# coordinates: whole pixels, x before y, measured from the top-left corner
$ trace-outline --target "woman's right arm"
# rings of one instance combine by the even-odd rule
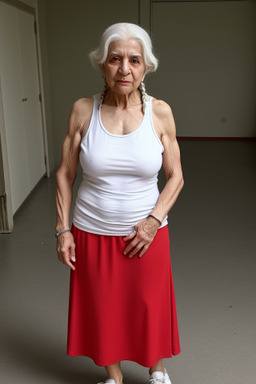
[[[74,103],[69,119],[68,127],[68,131],[63,143],[61,163],[56,175],[56,181],[57,185],[56,190],[56,233],[69,228],[70,211],[72,202],[72,193],[73,187],[76,177],[76,172],[79,160],[80,146],[82,136],[87,127],[89,119],[88,111],[91,104],[90,99],[81,99]],[[56,248],[59,260],[73,270],[75,270],[73,263],[75,260],[75,245],[72,233],[69,231],[58,236]]]

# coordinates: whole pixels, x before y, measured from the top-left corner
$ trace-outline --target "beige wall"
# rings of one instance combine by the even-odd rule
[[[165,99],[173,108],[178,129],[178,135],[182,136],[221,137],[249,137],[256,136],[256,115],[255,111],[256,85],[256,1],[251,1],[181,2],[154,2],[152,10],[152,32],[158,54],[160,58],[160,68],[150,83],[151,89],[157,97]]]
[[[152,6],[152,31],[156,49],[160,57],[160,66],[158,72],[145,79],[150,93],[169,102],[173,109],[177,124],[177,135],[182,136],[215,136],[246,137],[255,136],[256,120],[254,103],[256,86],[255,69],[256,65],[255,46],[255,21],[256,4],[252,1],[195,2],[173,2],[153,1]],[[149,27],[150,0],[105,0],[38,0],[42,56],[44,75],[45,100],[48,130],[52,132],[52,138],[49,134],[51,164],[57,165],[60,160],[61,144],[66,131],[68,116],[73,103],[78,98],[91,95],[102,90],[102,77],[92,68],[87,56],[89,51],[96,47],[101,33],[109,25],[115,22],[124,21],[137,23],[141,21],[143,26]]]

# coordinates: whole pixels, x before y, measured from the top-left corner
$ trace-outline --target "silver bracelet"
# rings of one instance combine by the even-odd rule
[[[162,225],[162,221],[158,218],[155,216],[151,214],[149,214],[148,217],[152,217],[159,222],[160,226]]]
[[[71,231],[71,229],[65,229],[57,233],[55,233],[55,237],[58,238],[58,236],[66,232]]]

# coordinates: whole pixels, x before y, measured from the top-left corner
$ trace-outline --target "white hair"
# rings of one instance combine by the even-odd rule
[[[143,57],[146,68],[146,73],[156,71],[158,64],[158,60],[153,53],[152,48],[152,44],[151,39],[149,35],[144,29],[139,26],[135,24],[129,23],[116,23],[107,28],[103,34],[101,38],[100,44],[98,48],[90,53],[89,56],[92,64],[96,69],[99,64],[103,64],[107,58],[109,47],[109,45],[113,42],[126,39],[128,38],[137,41],[141,44],[143,53]]]

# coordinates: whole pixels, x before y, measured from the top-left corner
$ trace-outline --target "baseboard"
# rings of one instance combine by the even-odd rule
[[[186,136],[177,136],[177,140],[182,141],[184,140],[189,141],[256,141],[256,137],[204,137]]]

